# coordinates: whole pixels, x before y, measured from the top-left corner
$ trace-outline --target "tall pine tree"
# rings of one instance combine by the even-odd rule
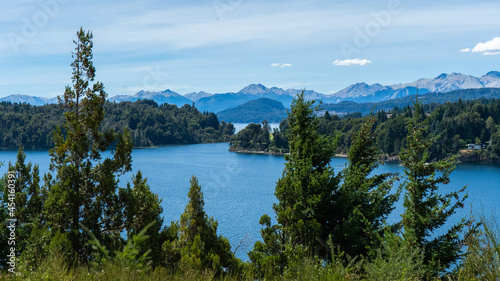
[[[218,225],[217,221],[207,215],[204,210],[204,203],[203,194],[197,178],[193,176],[190,182],[191,184],[188,194],[189,200],[184,212],[181,216],[179,225],[173,224],[170,229],[176,231],[174,240],[164,242],[163,247],[166,258],[169,262],[168,266],[180,268],[181,270],[186,271],[194,269],[202,271],[209,269],[217,275],[220,275],[225,270],[234,272],[238,270],[239,262],[231,251],[231,247],[227,238],[217,235],[217,229]]]
[[[436,231],[445,225],[446,221],[455,213],[458,208],[463,208],[467,195],[461,196],[466,187],[445,194],[439,189],[450,182],[450,174],[455,168],[453,159],[434,161],[429,161],[429,150],[434,140],[426,138],[428,126],[422,107],[417,98],[414,111],[409,120],[408,127],[407,144],[400,154],[400,160],[405,169],[406,180],[403,184],[405,191],[403,206],[405,211],[402,215],[403,237],[407,244],[413,249],[417,249],[424,252],[424,261],[428,274],[435,275],[450,267],[459,257],[461,253],[460,245],[461,241],[459,234],[465,225],[465,219],[449,228],[442,235],[437,235]]]
[[[88,229],[106,246],[110,249],[120,249],[122,242],[120,234],[123,226],[122,204],[117,193],[117,176],[131,170],[131,155],[132,145],[129,133],[125,131],[123,135],[118,136],[116,147],[111,158],[102,159],[102,154],[116,138],[115,132],[111,131],[101,132],[100,127],[104,117],[104,105],[106,98],[103,84],[99,82],[93,83],[95,76],[95,69],[92,62],[93,55],[92,50],[93,45],[91,33],[80,29],[77,33],[76,47],[74,52],[72,87],[67,86],[63,97],[58,99],[65,111],[64,135],[59,127],[54,133],[55,148],[50,150],[51,160],[51,170],[57,173],[55,184],[51,186],[44,210],[48,225],[52,231],[67,233],[73,249],[77,252],[78,256],[84,261],[90,256],[91,247],[87,242],[90,236],[82,229]]]
[[[381,164],[378,159],[378,151],[375,145],[375,137],[372,130],[375,119],[368,119],[354,136],[348,154],[348,164],[342,174],[343,182],[340,189],[339,194],[338,223],[332,231],[332,242],[339,246],[341,250],[352,256],[361,255],[366,255],[371,251],[378,250],[384,231],[385,219],[395,207],[395,203],[399,197],[399,191],[391,193],[393,183],[397,178],[396,174],[386,173],[373,175],[374,170]]]
[[[301,92],[293,102],[288,116],[289,124],[290,154],[285,156],[286,162],[282,177],[278,180],[275,193],[278,203],[273,206],[276,215],[277,225],[271,226],[270,216],[264,215],[259,222],[265,227],[261,232],[265,243],[257,242],[249,255],[250,259],[262,273],[269,267],[282,271],[287,264],[287,257],[285,251],[301,249],[312,254],[323,254],[328,252],[327,240],[337,222],[335,217],[337,210],[336,198],[339,186],[339,180],[329,163],[335,152],[335,141],[318,134],[318,118],[314,115],[315,101],[307,101]]]

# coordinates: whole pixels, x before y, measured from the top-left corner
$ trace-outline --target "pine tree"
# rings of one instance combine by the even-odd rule
[[[137,235],[147,227],[148,227],[144,234],[145,236],[145,244],[149,245],[151,251],[150,255],[154,266],[158,266],[161,261],[161,249],[162,239],[160,235],[161,228],[163,224],[163,219],[161,215],[164,209],[160,206],[162,201],[159,196],[151,191],[146,178],[143,178],[141,170],[133,178],[133,187],[128,183],[126,188],[119,190],[119,194],[120,201],[124,203],[124,227],[127,231],[128,240],[132,240],[135,235]],[[141,253],[144,254],[146,250]]]
[[[282,177],[278,180],[275,193],[278,203],[273,206],[276,215],[277,225],[271,226],[270,219],[267,215],[263,216],[260,221],[265,228],[261,231],[265,244],[257,242],[249,255],[250,259],[262,274],[268,266],[272,266],[282,271],[287,264],[286,251],[301,251],[313,254],[324,254],[329,252],[327,242],[330,234],[337,222],[335,216],[337,209],[336,199],[339,183],[339,177],[335,175],[333,169],[329,164],[335,150],[335,141],[318,134],[318,119],[314,113],[315,108],[314,101],[307,101],[301,92],[293,102],[288,117],[290,129],[288,135],[290,142],[290,154],[285,156],[286,161]]]
[[[174,224],[170,227],[177,231],[175,241],[166,241],[163,246],[166,257],[172,267],[177,267],[183,270],[196,269],[202,271],[207,270],[211,270],[217,275],[222,274],[223,270],[232,271],[238,271],[239,262],[231,251],[231,247],[227,238],[217,235],[217,229],[218,225],[217,221],[212,218],[207,216],[204,210],[204,201],[200,186],[196,177],[193,176],[190,182],[191,186],[188,193],[189,201],[187,205],[178,225]],[[172,257],[179,259],[174,261]]]
[[[342,173],[343,181],[339,193],[339,223],[332,233],[332,242],[339,245],[340,249],[351,256],[366,255],[371,251],[372,255],[379,247],[384,231],[385,219],[395,207],[394,205],[398,199],[400,191],[390,194],[394,182],[397,178],[396,174],[387,173],[372,175],[375,169],[382,163],[377,159],[378,155],[375,143],[375,137],[371,130],[375,121],[374,119],[368,119],[353,138],[348,155],[348,164]]]
[[[51,170],[57,173],[55,184],[51,186],[44,210],[48,225],[53,232],[67,233],[73,248],[84,262],[90,255],[91,248],[87,242],[90,238],[83,229],[88,229],[111,250],[121,248],[122,242],[120,232],[123,228],[122,207],[117,192],[117,176],[131,170],[131,155],[132,145],[129,132],[125,131],[123,135],[119,135],[116,144],[116,148],[111,158],[102,159],[102,154],[116,138],[115,133],[111,131],[101,132],[100,127],[104,117],[104,105],[106,98],[103,84],[99,82],[93,83],[95,75],[95,69],[92,62],[93,35],[80,29],[77,33],[76,47],[73,56],[73,87],[67,86],[63,97],[58,99],[65,111],[64,135],[60,128],[56,129],[54,136],[55,148],[50,150],[51,160]]]
[[[451,215],[455,213],[458,208],[463,208],[467,195],[461,196],[466,187],[459,190],[444,194],[439,189],[450,182],[449,176],[454,169],[454,159],[435,161],[429,161],[429,150],[434,140],[426,138],[428,126],[421,104],[417,100],[414,104],[415,108],[408,124],[407,146],[400,152],[400,160],[405,169],[406,180],[403,184],[405,191],[403,206],[405,211],[402,215],[403,238],[410,247],[424,252],[424,263],[429,274],[436,275],[446,269],[458,259],[461,253],[460,245],[461,241],[459,234],[467,222],[463,219],[458,223],[449,228],[444,234],[436,236],[435,231],[444,225]]]
[[[3,230],[7,230],[7,219],[15,218],[15,230],[16,238],[15,242],[16,256],[19,257],[23,251],[27,249],[29,238],[33,230],[41,225],[42,221],[41,212],[46,195],[46,191],[43,186],[40,186],[40,178],[38,165],[34,165],[30,162],[26,164],[26,155],[22,147],[18,150],[17,159],[15,164],[8,163],[9,173],[4,175],[0,182],[0,217],[1,218],[0,227]],[[9,249],[7,242],[10,233],[0,231],[0,245],[5,246],[1,249]],[[9,197],[10,192],[7,188],[10,182],[15,188],[15,197]],[[5,266],[5,259],[7,254],[0,258],[0,268]],[[16,207],[11,209],[9,203]],[[10,215],[12,210],[12,216]]]

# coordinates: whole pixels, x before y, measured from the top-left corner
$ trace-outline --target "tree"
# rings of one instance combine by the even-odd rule
[[[384,230],[385,220],[395,207],[394,205],[398,199],[400,191],[390,194],[394,181],[398,179],[396,174],[387,173],[375,175],[371,173],[382,163],[377,160],[378,155],[374,135],[371,128],[376,120],[368,119],[353,138],[348,154],[348,164],[342,174],[343,182],[339,191],[339,223],[335,227],[332,233],[333,242],[340,245],[340,250],[345,252],[351,256],[366,255],[370,250],[373,255],[381,243]]]
[[[145,237],[145,244],[150,245],[152,262],[154,266],[159,266],[161,258],[161,245],[163,242],[160,233],[163,222],[161,215],[164,209],[160,206],[162,201],[157,194],[152,193],[145,177],[144,179],[140,170],[133,178],[133,187],[128,183],[126,188],[119,190],[119,194],[120,201],[124,203],[124,226],[127,230],[127,236],[130,241],[136,235],[137,235],[147,227],[147,229],[144,233]],[[142,254],[146,251],[143,249]]]
[[[335,141],[318,134],[318,119],[314,113],[314,101],[306,101],[304,93],[300,93],[292,103],[288,117],[289,123],[290,154],[285,156],[286,162],[282,177],[278,180],[275,193],[278,203],[273,206],[276,215],[277,225],[271,226],[269,217],[265,214],[260,221],[265,228],[261,231],[265,244],[256,243],[253,251],[249,253],[250,259],[262,274],[269,263],[278,262],[274,266],[280,270],[284,269],[287,264],[287,259],[285,251],[293,251],[301,249],[316,254],[324,254],[329,251],[326,243],[333,227],[336,223],[334,215],[338,210],[335,200],[335,196],[338,190],[339,180],[329,163],[334,154],[335,148]]]
[[[42,222],[41,212],[46,195],[46,190],[40,186],[40,178],[38,165],[34,165],[30,162],[26,164],[26,155],[22,147],[18,151],[16,164],[8,164],[9,173],[5,175],[0,181],[0,205],[2,209],[0,212],[0,218],[2,218],[1,226],[2,230],[7,228],[6,219],[11,218],[16,219],[15,223],[16,245],[16,256],[19,257],[22,252],[27,249],[28,241],[33,229],[39,226]],[[7,239],[9,235],[1,233],[0,245],[7,247]],[[13,186],[15,191],[15,197],[9,197],[9,186]],[[0,259],[0,267],[5,267],[4,260],[7,254]],[[15,208],[9,208],[13,202]]]
[[[424,264],[429,275],[436,275],[446,269],[459,258],[461,252],[460,245],[461,241],[459,234],[467,222],[463,219],[447,230],[445,234],[436,236],[434,234],[437,229],[443,226],[450,216],[454,214],[458,208],[462,208],[467,195],[461,196],[466,187],[443,195],[439,190],[440,186],[450,183],[449,176],[455,168],[453,159],[428,162],[429,158],[429,150],[434,140],[426,138],[428,123],[424,118],[422,107],[418,100],[414,103],[415,109],[413,115],[409,120],[408,127],[407,144],[400,154],[400,160],[405,169],[406,180],[402,185],[406,191],[404,196],[402,220],[402,236],[411,249],[418,250],[424,253]]]
[[[217,235],[217,229],[218,223],[212,217],[208,217],[204,210],[204,201],[200,186],[196,177],[193,176],[190,182],[191,184],[188,194],[189,200],[184,212],[181,216],[180,222],[178,226],[174,224],[170,227],[177,231],[176,236],[177,239],[173,241],[166,241],[163,246],[166,255],[166,259],[169,260],[181,269],[185,270],[189,269],[206,270],[211,270],[218,275],[222,274],[223,270],[234,271],[238,270],[239,263],[231,251],[231,247],[227,238]],[[171,256],[179,258],[175,261],[171,260]]]
[[[131,156],[132,144],[127,130],[117,138],[113,131],[101,132],[100,127],[104,117],[104,105],[106,98],[103,84],[99,82],[93,83],[95,75],[95,69],[92,62],[93,35],[80,29],[77,33],[76,47],[73,56],[73,85],[66,87],[63,97],[58,99],[64,110],[65,122],[64,126],[65,136],[59,127],[54,133],[54,139],[55,147],[50,150],[51,160],[51,170],[57,173],[55,184],[50,188],[44,211],[48,225],[53,232],[68,233],[68,238],[81,260],[86,261],[90,255],[91,249],[88,243],[89,235],[83,229],[88,229],[111,250],[121,248],[122,241],[120,233],[123,227],[122,205],[119,201],[117,190],[118,176],[131,170]],[[111,158],[102,159],[101,154],[117,139],[116,146]]]

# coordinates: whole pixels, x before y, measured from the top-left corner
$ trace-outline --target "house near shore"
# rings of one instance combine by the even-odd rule
[[[486,146],[485,144],[467,144],[468,149],[471,150],[479,150],[487,147]]]

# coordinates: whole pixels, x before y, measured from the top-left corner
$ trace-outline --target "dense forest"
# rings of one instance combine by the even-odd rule
[[[273,205],[274,219],[264,213],[260,220],[262,237],[248,254],[250,262],[238,260],[227,239],[217,233],[218,222],[205,212],[202,188],[194,175],[191,179],[187,206],[178,221],[163,222],[161,197],[151,192],[148,182],[139,170],[127,186],[119,186],[118,177],[131,170],[133,145],[131,131],[127,128],[117,134],[110,129],[103,130],[106,95],[100,82],[94,82],[95,70],[92,63],[92,34],[81,29],[77,34],[73,66],[73,85],[67,87],[61,102],[64,106],[63,132],[59,129],[53,133],[54,148],[50,150],[51,170],[41,178],[37,164],[26,163],[24,151],[19,149],[16,163],[8,163],[8,170],[0,180],[0,275],[5,280],[371,280],[495,280],[500,275],[498,229],[466,217],[454,226],[445,226],[448,218],[466,203],[466,188],[445,191],[438,189],[449,183],[455,165],[452,160],[431,161],[428,154],[434,142],[428,133],[431,123],[418,100],[408,112],[405,141],[399,154],[405,174],[372,173],[380,164],[374,130],[376,119],[370,116],[359,124],[359,130],[351,136],[351,144],[347,152],[348,162],[344,169],[337,171],[329,164],[335,154],[340,138],[319,133],[321,121],[315,114],[315,101],[307,101],[302,93],[292,102],[290,114],[281,129],[287,132],[289,152],[282,175],[274,187],[277,203]],[[401,221],[390,226],[385,222],[403,193]],[[116,148],[108,158],[103,158],[102,153],[114,142]],[[399,187],[395,186],[396,179],[403,179]],[[436,236],[437,228],[445,234]]]
[[[160,106],[155,101],[145,100],[133,102],[126,102],[116,103],[106,102],[104,106],[105,114],[101,129],[106,130],[110,129],[118,133],[127,128],[131,131],[133,142],[136,147],[165,145],[170,144],[189,144],[227,141],[234,133],[234,128],[231,123],[219,122],[217,117],[214,113],[200,112],[195,108],[187,104],[179,108],[174,105],[164,104]],[[53,130],[58,126],[62,126],[64,122],[64,109],[55,104],[36,106],[6,102],[1,102],[0,107],[0,129],[2,133],[0,140],[0,149],[16,149],[23,145],[26,149],[47,149],[53,147]]]
[[[428,136],[435,139],[430,150],[431,159],[441,159],[458,154],[465,160],[486,161],[498,161],[500,157],[500,99],[479,99],[479,100],[450,102],[443,104],[426,104],[422,106],[427,116],[426,120],[429,124]],[[413,115],[414,109],[408,105],[402,108],[396,107],[389,111],[380,110],[376,113],[362,117],[361,113],[354,113],[343,116],[330,115],[327,110],[320,120],[318,130],[320,134],[336,137],[338,141],[337,154],[346,154],[352,142],[352,137],[368,119],[375,118],[373,126],[378,153],[387,159],[397,156],[406,143],[407,129],[406,131],[407,122]],[[280,129],[270,133],[269,126],[257,124],[251,124],[237,134],[231,145],[231,151],[266,151],[272,153],[288,151],[287,128],[285,119],[280,125]],[[464,151],[468,144],[481,144],[483,149]]]

